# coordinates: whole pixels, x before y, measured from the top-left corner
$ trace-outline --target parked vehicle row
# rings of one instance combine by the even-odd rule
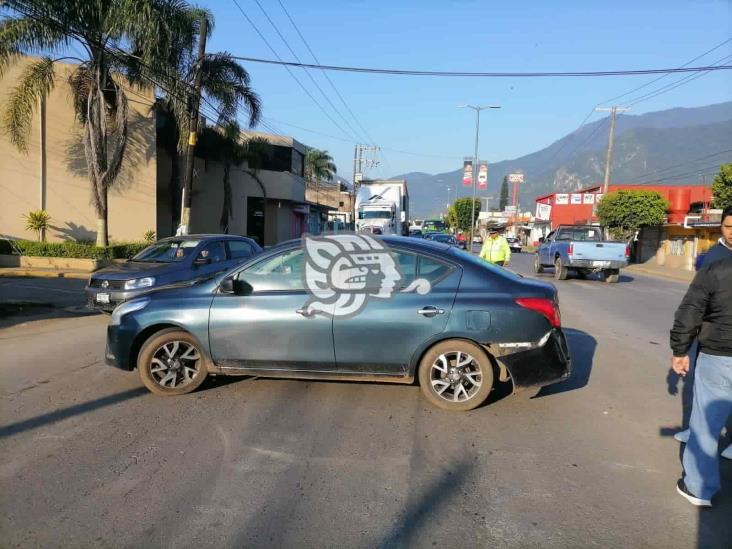
[[[418,379],[425,397],[436,406],[449,410],[471,410],[484,402],[497,380],[512,382],[514,389],[546,385],[568,377],[571,362],[562,328],[556,289],[549,283],[527,279],[484,262],[450,244],[405,237],[375,237],[389,248],[389,253],[402,272],[389,299],[371,299],[357,316],[311,315],[303,305],[309,297],[303,275],[307,259],[299,240],[278,245],[221,272],[197,277],[189,284],[170,285],[130,299],[114,309],[107,333],[106,363],[125,370],[137,369],[144,386],[158,395],[181,395],[195,390],[208,375],[249,375],[290,378],[359,380],[411,383]],[[420,278],[430,284],[428,293],[402,292]],[[190,269],[201,269],[193,264],[206,244],[199,242],[191,250]],[[165,243],[177,253],[189,237]],[[368,254],[359,261],[374,261],[374,256]]]

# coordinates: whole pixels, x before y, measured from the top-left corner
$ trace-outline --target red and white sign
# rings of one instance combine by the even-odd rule
[[[590,205],[594,204],[595,202],[595,195],[591,193],[585,193],[583,196],[583,204]]]
[[[556,194],[555,197],[555,204],[558,205],[565,205],[569,204],[569,194]]]
[[[465,186],[472,186],[473,180],[473,165],[472,160],[464,160],[463,184]]]
[[[574,193],[572,194],[571,195],[571,201],[570,201],[572,205],[581,205],[582,203],[582,195],[580,194]]]
[[[596,204],[600,202],[601,198],[605,195],[602,193],[599,193],[595,194],[595,202]]]
[[[479,166],[478,177],[478,189],[486,189],[488,180],[488,168],[487,163],[481,162]]]
[[[551,205],[541,203],[537,203],[536,208],[536,218],[540,220],[549,220],[551,215]]]
[[[509,183],[524,183],[524,174],[522,173],[512,173],[508,175],[508,179],[507,179]]]

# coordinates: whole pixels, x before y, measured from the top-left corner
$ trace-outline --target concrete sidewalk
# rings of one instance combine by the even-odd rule
[[[682,269],[661,266],[648,262],[649,263],[635,264],[631,264],[625,268],[623,272],[640,274],[658,277],[690,283],[693,279],[695,275],[695,272]]]
[[[66,270],[46,268],[33,268],[11,267],[0,268],[0,277],[27,277],[50,278],[64,278],[84,280],[88,280],[92,273],[90,271],[70,270]]]

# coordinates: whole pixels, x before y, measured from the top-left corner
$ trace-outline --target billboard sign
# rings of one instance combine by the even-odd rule
[[[524,183],[524,174],[522,173],[512,173],[510,174],[509,174],[507,179],[509,183]]]
[[[569,194],[556,194],[555,197],[555,204],[558,205],[565,205],[569,204]]]
[[[537,203],[536,208],[536,212],[535,217],[540,220],[549,220],[551,215],[551,205],[541,203]]]
[[[595,195],[591,193],[585,193],[583,196],[583,204],[590,205],[594,204],[595,202]]]
[[[472,186],[473,178],[473,164],[472,160],[464,160],[463,181],[463,186]]]
[[[572,194],[571,195],[571,204],[574,205],[582,204],[582,195],[580,194],[574,193]]]
[[[488,168],[487,163],[483,162],[479,163],[478,180],[478,189],[486,189],[488,180]]]

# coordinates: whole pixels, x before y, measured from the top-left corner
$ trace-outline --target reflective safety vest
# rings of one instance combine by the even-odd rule
[[[491,263],[504,262],[509,262],[511,258],[511,251],[507,240],[503,236],[499,236],[496,238],[487,237],[483,244],[479,257]]]

